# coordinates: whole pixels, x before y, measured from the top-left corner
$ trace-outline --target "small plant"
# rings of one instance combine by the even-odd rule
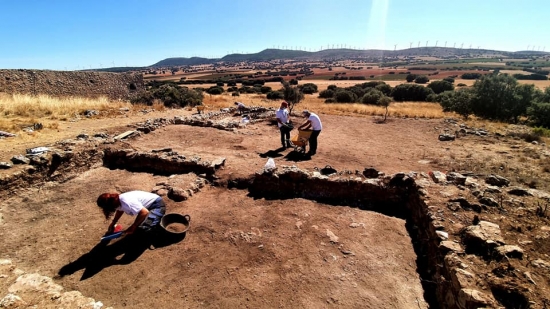
[[[542,206],[540,202],[537,202],[537,206],[536,215],[540,217],[547,218],[548,218],[548,212],[547,214],[549,203],[547,202],[543,205]]]

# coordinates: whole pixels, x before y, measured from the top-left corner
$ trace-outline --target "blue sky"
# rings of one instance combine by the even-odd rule
[[[108,1],[48,0],[9,1],[3,0],[0,12],[0,69],[37,69],[70,70],[118,66],[147,66],[169,57],[221,57],[231,52],[253,53],[272,47],[313,50],[341,45],[346,47],[371,48],[402,49],[412,46],[438,45],[473,47],[513,51],[529,49],[550,51],[550,5],[547,0],[416,0],[221,0],[112,0]]]

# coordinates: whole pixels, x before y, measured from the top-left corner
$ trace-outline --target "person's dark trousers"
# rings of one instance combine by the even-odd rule
[[[278,129],[280,129],[281,143],[283,148],[290,147],[290,130],[289,128],[285,126],[282,126]]]
[[[310,149],[308,153],[311,155],[315,155],[316,153],[318,143],[317,140],[318,137],[321,132],[321,130],[313,130],[309,140],[309,143]]]

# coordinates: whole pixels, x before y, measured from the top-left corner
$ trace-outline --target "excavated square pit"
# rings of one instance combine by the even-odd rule
[[[97,168],[66,183],[43,188],[9,200],[4,212],[6,219],[1,229],[2,238],[7,240],[0,246],[0,251],[7,252],[23,267],[54,277],[66,265],[78,266],[63,277],[56,277],[56,282],[69,289],[79,290],[85,295],[100,300],[107,306],[139,308],[207,307],[238,308],[244,307],[321,308],[329,306],[337,308],[426,308],[415,251],[404,219],[347,206],[335,206],[303,198],[287,197],[282,199],[264,198],[244,190],[206,186],[183,202],[177,203],[166,198],[168,211],[191,215],[191,228],[183,241],[164,247],[140,252],[129,264],[119,265],[120,256],[108,261],[92,258],[88,254],[97,243],[107,225],[95,205],[95,193],[116,189],[123,191],[137,189],[150,191],[157,183],[169,181],[169,177],[102,168]],[[177,175],[182,182],[192,183],[196,176],[192,174]],[[126,217],[121,223],[126,226],[131,222]],[[16,224],[20,230],[12,233]]]

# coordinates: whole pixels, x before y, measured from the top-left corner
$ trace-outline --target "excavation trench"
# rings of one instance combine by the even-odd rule
[[[235,188],[248,190],[248,196],[255,199],[282,200],[300,198],[330,205],[354,207],[405,220],[408,233],[411,239],[416,256],[416,271],[420,276],[426,302],[432,307],[457,308],[455,298],[459,291],[454,289],[451,282],[442,281],[441,278],[452,278],[451,271],[444,262],[445,252],[440,251],[439,245],[441,241],[430,218],[428,206],[423,201],[413,178],[402,173],[375,179],[329,177],[314,174],[295,168],[284,168],[274,173],[267,172],[257,173],[249,178],[217,182],[215,184],[227,185],[228,189]],[[191,173],[213,175],[216,171],[215,165],[210,162],[197,163],[184,159],[184,163],[174,164],[178,159],[166,155],[150,154],[141,154],[130,151],[119,150],[105,152],[104,165],[111,168],[168,175],[174,173]]]
[[[328,177],[295,168],[283,168],[274,173],[266,172],[257,173],[248,178],[222,181],[214,180],[217,169],[224,165],[226,159],[202,160],[196,157],[188,158],[169,151],[161,152],[139,152],[132,150],[104,149],[103,157],[94,149],[85,156],[77,153],[74,157],[64,156],[57,169],[44,167],[43,172],[55,175],[55,171],[64,171],[69,175],[71,170],[81,172],[87,167],[91,167],[93,162],[102,161],[104,166],[112,170],[117,169],[161,175],[185,174],[194,173],[208,179],[221,186],[215,189],[231,192],[233,187],[248,190],[247,196],[255,200],[278,201],[276,200],[302,199],[328,205],[349,206],[362,210],[372,211],[388,216],[404,219],[406,223],[406,229],[411,240],[416,256],[416,271],[419,275],[424,293],[424,299],[432,308],[458,308],[460,285],[452,284],[454,266],[445,259],[447,252],[440,248],[441,240],[431,219],[428,205],[424,202],[412,175],[402,173],[374,179],[366,179],[349,175]],[[75,164],[75,157],[84,159],[82,164]],[[41,175],[41,170],[36,171],[34,177]]]

